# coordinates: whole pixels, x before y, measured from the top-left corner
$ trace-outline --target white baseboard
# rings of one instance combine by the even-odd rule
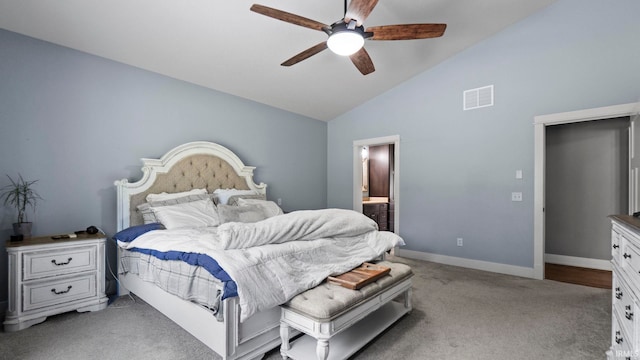
[[[400,249],[396,249],[394,254],[398,256],[427,261],[443,264],[463,267],[492,272],[530,278],[537,278],[535,272],[534,268],[530,268],[512,265],[476,260],[449,256],[409,250]]]
[[[554,264],[571,266],[603,270],[611,271],[612,269],[610,260],[606,260],[586,258],[569,256],[552,254],[545,254],[545,262]]]

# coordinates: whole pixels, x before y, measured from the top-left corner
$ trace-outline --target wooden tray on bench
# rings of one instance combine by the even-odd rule
[[[391,269],[388,267],[378,265],[370,263],[364,263],[360,266],[350,271],[337,276],[330,276],[326,279],[331,283],[343,286],[343,287],[355,290],[359,289],[368,284],[384,276],[389,273]]]

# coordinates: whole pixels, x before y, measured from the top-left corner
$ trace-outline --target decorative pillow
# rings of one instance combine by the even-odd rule
[[[263,207],[251,205],[240,206],[220,204],[217,207],[220,224],[223,224],[229,222],[236,222],[251,223],[260,221],[270,217]]]
[[[266,194],[251,194],[245,195],[247,194],[243,195],[233,195],[229,197],[227,201],[227,205],[239,205],[239,200],[244,199],[249,199],[262,200],[262,201],[266,200]]]
[[[165,192],[157,194],[149,194],[145,197],[147,202],[160,201],[178,198],[188,196],[190,195],[207,194],[207,189],[191,189],[193,190],[183,192],[173,193],[167,193]]]
[[[150,207],[149,203],[143,203],[137,206],[138,210],[141,214],[143,218],[143,222],[144,224],[148,224],[157,223],[158,221]]]
[[[272,217],[277,215],[281,215],[285,212],[275,203],[276,202],[257,199],[241,198],[237,200],[237,206],[256,206],[262,208],[265,213],[268,217]]]
[[[210,197],[210,195],[205,193],[206,194],[193,194],[180,197],[171,197],[165,200],[152,201],[138,205],[137,208],[143,216],[143,222],[146,224],[159,222],[151,208],[156,207],[179,204],[206,199]]]
[[[139,236],[147,232],[154,230],[164,229],[163,225],[159,223],[153,223],[147,224],[134,226],[124,229],[114,235],[113,238],[118,241],[125,242],[130,242]]]
[[[190,227],[206,227],[219,225],[218,215],[214,205],[210,198],[178,204],[161,206],[156,207],[150,206],[157,219],[168,229]]]
[[[249,190],[227,189],[216,189],[213,193],[214,197],[214,201],[216,204],[226,204],[231,196],[236,195],[258,195],[258,192],[254,190]]]

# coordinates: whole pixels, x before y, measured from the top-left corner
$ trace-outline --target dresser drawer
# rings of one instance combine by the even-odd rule
[[[613,357],[613,359],[624,359],[626,354],[628,357],[631,353],[631,349],[632,341],[627,335],[621,324],[621,321],[614,312],[612,319],[612,344],[611,348]]]
[[[637,246],[635,241],[631,241],[624,233],[621,233],[622,244],[621,249],[620,266],[626,274],[627,283],[634,289],[640,289],[640,248]]]
[[[636,318],[638,315],[636,312],[635,296],[630,289],[628,284],[622,279],[617,271],[614,271],[614,275],[612,281],[613,292],[612,293],[613,312],[619,320],[620,327],[621,327],[626,335],[629,337],[630,344],[636,335],[634,331],[635,327]]]
[[[47,282],[35,282],[23,284],[23,311],[27,311],[40,308],[64,303],[89,297],[93,297],[97,295],[96,280],[96,273],[89,274],[46,281]]]
[[[51,276],[75,273],[96,270],[96,246],[80,246],[68,248],[44,251],[26,252],[23,255],[24,266],[23,275],[23,280],[31,280]]]
[[[611,344],[611,359],[627,359],[633,354],[631,344],[631,338],[628,337],[625,331],[621,325],[621,321],[616,314],[613,314],[613,320],[611,324],[612,335]]]
[[[620,264],[622,240],[620,233],[619,226],[613,224],[612,228],[611,237],[612,247],[611,249],[612,259],[616,264]]]

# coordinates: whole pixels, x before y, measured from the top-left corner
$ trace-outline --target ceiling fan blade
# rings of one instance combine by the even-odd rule
[[[394,25],[374,26],[366,29],[366,32],[372,32],[373,36],[367,39],[372,40],[401,40],[422,39],[439,37],[443,35],[447,25],[445,24],[403,24],[401,25]]]
[[[364,47],[357,52],[350,56],[350,58],[353,63],[363,75],[369,74],[375,71],[375,68],[371,59],[369,55],[366,51]]]
[[[284,66],[290,66],[302,61],[328,48],[325,40],[324,42],[318,44],[310,48],[305,50],[298,54],[287,60],[280,65]]]
[[[349,23],[347,20],[355,19],[357,22],[357,26],[361,26],[366,19],[377,4],[379,0],[351,0],[347,9],[345,16],[345,22]]]
[[[267,16],[286,22],[316,30],[323,31],[322,29],[329,26],[314,20],[309,19],[301,16],[276,9],[272,8],[262,5],[257,4],[253,4],[250,9],[251,11]]]

